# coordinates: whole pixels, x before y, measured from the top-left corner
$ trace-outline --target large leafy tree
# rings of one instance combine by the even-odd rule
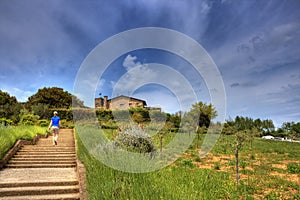
[[[19,102],[18,104],[16,97],[12,96],[11,96],[6,92],[4,92],[0,90],[0,118],[3,118],[10,119],[14,121],[18,121],[19,115],[19,111],[21,110],[22,106]]]
[[[83,102],[80,100],[75,96],[66,91],[65,92],[62,88],[54,87],[49,88],[45,87],[41,89],[39,89],[37,93],[28,98],[28,102],[26,104],[26,108],[32,110],[32,108],[41,105],[47,105],[50,109],[53,108],[67,108],[67,109],[72,107],[72,105],[75,107],[84,107]],[[73,100],[73,105],[72,103]]]

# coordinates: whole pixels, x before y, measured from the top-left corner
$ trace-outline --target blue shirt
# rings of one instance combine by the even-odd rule
[[[59,125],[60,117],[56,116],[55,116],[51,118],[52,122],[52,126],[56,126],[59,127]]]

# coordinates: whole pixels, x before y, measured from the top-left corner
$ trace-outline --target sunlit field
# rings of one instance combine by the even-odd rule
[[[263,140],[259,138],[255,138],[252,144],[248,141],[244,143],[240,153],[240,180],[237,187],[235,180],[235,160],[233,147],[235,142],[235,136],[228,136],[222,135],[210,153],[205,158],[199,158],[197,146],[197,136],[195,140],[176,162],[171,164],[163,169],[148,173],[127,173],[107,167],[89,153],[77,135],[79,159],[85,164],[87,171],[87,184],[90,199],[201,199],[299,199],[300,187],[300,143],[277,141]],[[108,139],[113,139],[116,133],[115,130],[104,129],[104,134]],[[164,141],[168,141],[173,138],[175,133],[171,133],[166,135]],[[159,140],[153,137],[157,149],[159,146]],[[206,135],[200,135],[200,145],[203,140]]]
[[[0,159],[4,156],[7,151],[11,148],[18,139],[29,140],[33,139],[37,134],[41,135],[45,135],[46,131],[46,127],[34,126],[4,126],[0,125]]]

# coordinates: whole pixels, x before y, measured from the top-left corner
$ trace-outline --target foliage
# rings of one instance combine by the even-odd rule
[[[49,109],[49,105],[47,104],[38,103],[38,104],[32,106],[32,112],[36,115],[37,115],[42,119],[47,119],[51,118],[52,114],[50,110]]]
[[[300,165],[296,163],[288,163],[287,168],[289,173],[296,174],[300,174]]]
[[[3,125],[1,126],[6,126],[14,124],[13,123],[13,121],[9,119],[4,118],[0,118],[0,126]]]
[[[144,119],[143,118],[142,114],[141,114],[137,112],[136,112],[134,113],[133,113],[131,117],[132,121],[133,121],[139,124],[142,122],[143,122]]]
[[[187,199],[191,200],[206,199],[237,199],[236,191],[235,191],[233,183],[230,179],[230,174],[224,173],[218,173],[212,170],[200,170],[195,167],[187,167],[193,163],[190,161],[186,161],[186,166],[179,167],[171,166],[153,172],[145,173],[126,173],[106,166],[89,154],[77,135],[78,153],[79,159],[85,164],[87,176],[87,188],[90,199],[112,199],[149,199],[150,196],[153,199]]]
[[[141,128],[134,126],[130,127],[130,128],[123,130],[120,131],[114,142],[115,145],[121,148],[123,148],[130,151],[142,153],[152,152],[154,149],[154,145],[150,136],[144,132]]]
[[[300,138],[300,122],[296,123],[294,122],[286,122],[282,124],[281,128],[285,133],[286,131],[286,135],[294,136],[296,138]]]
[[[239,172],[240,162],[239,157],[240,151],[242,147],[244,142],[247,138],[246,132],[238,132],[237,134],[236,132],[235,139],[235,147],[234,145],[235,153],[236,170],[236,186],[238,187],[239,182],[240,178]]]
[[[0,118],[4,118],[12,120],[15,122],[16,122],[19,120],[18,115],[19,111],[21,110],[22,106],[19,102],[18,104],[16,97],[12,96],[11,96],[6,92],[4,92],[0,90]]]
[[[40,104],[47,105],[51,108],[71,108],[73,104],[73,107],[84,107],[83,102],[80,100],[75,96],[66,91],[65,91],[61,88],[55,87],[49,88],[45,87],[41,89],[39,89],[37,93],[29,97],[28,100],[25,105],[27,109],[31,110],[33,106],[36,106]]]
[[[37,126],[1,126],[0,124],[0,159],[3,158],[3,157],[7,151],[11,148],[18,139],[24,139],[29,140],[33,138],[34,136],[38,134],[43,135],[46,133],[46,128],[41,127]]]
[[[181,117],[180,113],[177,113],[173,114],[169,114],[165,115],[167,116],[167,121],[171,123],[175,130],[178,130],[180,126],[181,121]]]
[[[31,113],[25,109],[23,109],[22,111],[21,109],[20,118],[19,124],[22,125],[36,125],[38,121],[39,117],[38,115],[35,115]]]
[[[260,118],[253,120],[254,119],[248,117],[236,116],[237,117],[233,120],[231,119],[226,122],[222,131],[222,133],[228,135],[237,133],[239,131],[251,130],[250,131],[249,133],[253,133],[253,135],[258,136],[269,134],[273,132],[275,127],[272,120],[268,119],[264,120],[258,119]]]
[[[167,114],[163,112],[152,110],[153,111],[149,111],[149,116],[152,122],[165,122],[167,117]]]
[[[99,123],[106,122],[113,119],[112,111],[107,109],[97,109],[96,111],[96,115],[98,119],[101,122]]]
[[[291,199],[297,199],[300,189],[298,184],[279,176],[273,175],[273,171],[287,174],[289,170],[275,167],[272,165],[287,162],[285,161],[298,163],[300,159],[300,152],[299,143],[268,140],[264,140],[259,138],[254,138],[253,147],[245,139],[242,147],[239,152],[240,163],[240,167],[245,169],[240,171],[241,177],[238,190],[235,187],[234,180],[231,178],[235,172],[235,160],[232,156],[234,153],[234,148],[236,144],[236,135],[220,135],[219,139],[211,152],[212,158],[210,155],[202,158],[196,157],[199,152],[194,148],[196,143],[196,138],[189,149],[174,163],[167,167],[157,171],[143,174],[132,174],[119,171],[106,166],[94,158],[85,150],[85,154],[81,151],[83,147],[78,140],[79,154],[79,158],[83,160],[87,168],[88,183],[88,190],[91,199],[97,199],[100,194],[102,199],[148,199],[149,195],[154,194],[153,199],[240,199],[263,198],[272,195],[272,191],[276,191],[276,196],[279,198],[285,196],[291,197]],[[164,134],[163,146],[167,145],[177,133],[167,132]],[[158,147],[159,141],[159,134],[155,134],[151,133],[154,145]],[[112,132],[108,129],[104,129],[106,135],[110,135],[109,139],[113,140],[116,129]],[[207,136],[199,133],[202,142]],[[202,169],[202,166],[210,166],[210,170]],[[248,133],[241,132],[246,135],[246,139],[248,139]],[[277,153],[275,149],[280,149],[281,153]],[[222,169],[217,171],[218,168]]]
[[[150,117],[149,115],[149,111],[147,109],[140,107],[132,107],[128,109],[128,110],[130,114],[131,117],[134,113],[139,113],[140,117],[141,115],[142,121],[149,121]]]
[[[217,116],[217,112],[215,109],[212,104],[206,105],[206,104],[202,102],[198,102],[198,103],[193,104],[191,110],[187,113],[184,116],[184,126],[192,126],[192,129],[197,127],[194,127],[195,125],[200,127],[205,126],[205,127],[209,127],[211,120]]]
[[[38,120],[38,125],[42,127],[48,127],[49,123],[50,122],[44,119],[42,120]]]
[[[128,122],[126,123],[130,122],[130,114],[128,110],[114,110],[112,111],[113,119],[117,122]]]

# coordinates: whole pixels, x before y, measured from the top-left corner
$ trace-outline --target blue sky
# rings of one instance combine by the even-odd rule
[[[15,0],[0,0],[0,89],[8,92],[20,101],[26,101],[28,97],[36,93],[39,88],[56,86],[61,87],[72,93],[77,73],[83,61],[96,46],[107,38],[126,30],[144,27],[160,27],[176,30],[189,36],[201,44],[214,61],[222,76],[226,93],[227,118],[239,115],[264,119],[272,119],[277,126],[286,121],[299,121],[300,111],[300,2],[296,0],[249,1],[219,0],[214,1],[186,0],[145,0],[85,1],[71,0],[51,1],[29,0],[25,1]],[[146,49],[126,53],[114,61],[99,79],[99,84],[94,96],[100,93],[112,96],[114,87],[119,79],[131,68],[138,66],[147,67],[147,63],[155,62],[170,66],[182,73],[194,88],[198,99],[207,102],[211,100],[204,80],[195,75],[190,64],[170,53],[152,49]],[[146,100],[149,106],[159,105],[167,112],[174,112],[179,109],[176,95],[169,89],[159,85],[150,84],[133,91],[123,92],[124,96],[129,94]]]

